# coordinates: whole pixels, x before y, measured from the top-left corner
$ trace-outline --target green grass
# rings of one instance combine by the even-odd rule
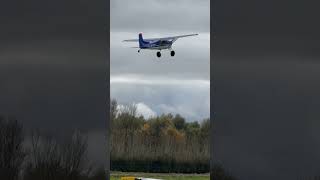
[[[150,178],[156,178],[166,180],[209,180],[210,178],[209,174],[175,174],[149,173],[111,173],[111,180],[120,180],[120,177],[125,176],[143,177]]]

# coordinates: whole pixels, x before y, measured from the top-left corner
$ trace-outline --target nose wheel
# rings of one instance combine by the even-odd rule
[[[175,51],[172,50],[170,54],[172,55],[170,56],[174,56],[175,55]]]
[[[159,50],[157,53],[157,57],[160,58],[161,56],[161,54]]]

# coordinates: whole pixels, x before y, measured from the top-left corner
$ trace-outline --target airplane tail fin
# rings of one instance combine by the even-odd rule
[[[148,43],[143,40],[143,38],[142,33],[139,33],[139,46],[142,47],[144,46],[144,44]]]

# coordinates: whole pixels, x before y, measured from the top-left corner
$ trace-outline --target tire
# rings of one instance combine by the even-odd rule
[[[157,51],[157,57],[160,58],[161,56],[160,50],[158,53]]]
[[[170,55],[171,53],[171,56],[174,56],[175,55],[175,51],[171,51]]]

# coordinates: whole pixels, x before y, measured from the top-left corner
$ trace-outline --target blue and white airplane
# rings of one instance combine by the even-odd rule
[[[161,52],[159,52],[163,49],[167,49],[171,51],[171,56],[173,56],[175,55],[175,51],[172,50],[172,44],[179,38],[199,35],[197,34],[192,34],[176,36],[160,38],[144,39],[143,40],[142,33],[139,33],[139,39],[134,39],[122,40],[125,42],[139,42],[139,47],[132,47],[135,48],[139,48],[138,53],[142,49],[158,50],[157,55],[157,57],[161,57]]]

